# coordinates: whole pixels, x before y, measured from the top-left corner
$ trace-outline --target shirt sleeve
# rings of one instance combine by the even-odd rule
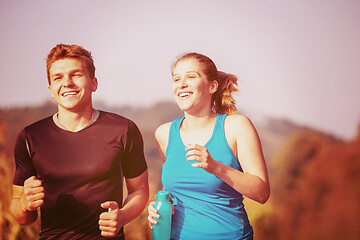
[[[16,142],[15,141],[14,155],[16,168],[13,183],[15,185],[23,186],[24,185],[24,181],[30,177],[31,176],[37,176],[36,171],[32,161],[31,155],[30,157],[29,153],[29,149],[27,145],[27,139],[25,129],[18,135]]]
[[[147,169],[147,165],[145,160],[144,151],[143,139],[140,131],[134,122],[129,121],[128,130],[126,138],[125,149],[124,159],[122,159],[121,163],[123,174],[126,178],[132,178],[136,177],[140,175]]]

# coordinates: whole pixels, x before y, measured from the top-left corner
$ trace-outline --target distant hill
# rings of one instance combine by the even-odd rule
[[[182,117],[183,113],[179,109],[175,103],[171,102],[160,102],[148,107],[108,106],[102,103],[95,104],[99,109],[116,113],[126,117],[134,121],[139,127],[144,137],[145,145],[148,149],[153,149],[155,146],[154,132],[157,127],[164,123],[171,121],[176,118]],[[297,132],[307,130],[317,132],[317,131],[308,127],[299,125],[286,119],[269,118],[265,121],[261,121],[260,125],[256,119],[251,119],[258,131],[263,147],[266,158],[270,158],[282,145],[289,136]],[[51,102],[45,102],[44,104],[37,106],[32,106],[0,109],[0,122],[7,125],[7,136],[10,142],[14,142],[17,135],[21,130],[25,126],[50,115],[54,114],[57,110],[55,103]]]

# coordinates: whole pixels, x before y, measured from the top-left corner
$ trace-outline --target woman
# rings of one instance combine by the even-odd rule
[[[237,76],[218,71],[212,60],[206,56],[196,53],[188,53],[179,58],[173,66],[172,73],[173,79],[172,92],[179,107],[184,113],[184,117],[162,125],[156,130],[155,135],[163,162],[162,177],[162,182],[165,189],[170,192],[174,207],[174,213],[172,219],[171,239],[226,239],[230,240],[239,239],[253,239],[253,230],[249,222],[243,203],[243,195],[260,203],[265,203],[269,197],[270,190],[266,166],[263,155],[260,140],[254,127],[248,118],[242,115],[236,114],[236,108],[232,93],[237,91]],[[148,208],[150,228],[152,224],[157,224],[156,218],[160,218],[151,201]]]

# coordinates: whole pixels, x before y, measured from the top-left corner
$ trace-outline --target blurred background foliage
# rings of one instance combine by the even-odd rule
[[[283,119],[269,119],[259,122],[252,119],[260,135],[268,168],[271,186],[271,196],[268,202],[262,205],[245,198],[245,207],[255,231],[254,240],[341,239],[360,239],[360,127],[354,139],[346,141],[308,127],[301,126]],[[4,108],[0,110],[0,239],[37,239],[40,226],[40,220],[29,226],[19,226],[9,212],[9,205],[11,200],[12,178],[14,171],[13,148],[16,137],[23,127],[56,112],[56,106],[51,102],[47,102],[40,106]],[[117,113],[131,119],[136,122],[142,132],[145,144],[145,153],[149,168],[150,201],[154,200],[154,195],[161,187],[161,162],[158,154],[154,137],[154,130],[161,124],[182,116],[181,112],[174,103],[163,102],[147,107],[109,107],[101,103],[97,103],[97,108]],[[151,239],[151,233],[148,227],[146,208],[141,215],[125,227],[126,236],[128,240]]]

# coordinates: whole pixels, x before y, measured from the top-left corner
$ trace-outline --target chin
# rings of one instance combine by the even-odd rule
[[[191,107],[186,105],[181,104],[177,104],[180,110],[182,111],[186,111],[191,109]]]

